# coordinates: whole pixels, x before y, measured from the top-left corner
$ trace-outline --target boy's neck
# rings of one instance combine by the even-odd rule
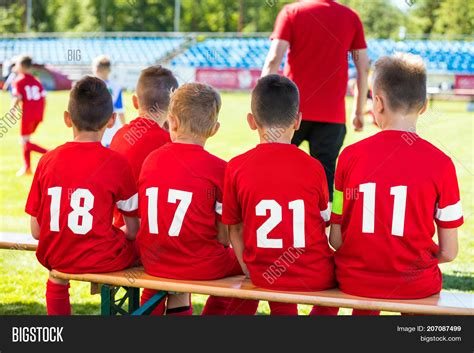
[[[259,138],[261,144],[268,143],[272,143],[291,144],[292,139],[294,134],[294,129],[289,127],[286,128],[282,127],[273,127],[271,128],[258,128]]]
[[[383,130],[389,130],[404,131],[409,132],[416,133],[416,127],[418,116],[418,114],[406,115],[401,114],[399,115],[394,114],[385,120],[384,125],[380,127]]]
[[[78,131],[77,129],[73,128],[74,143],[75,142],[99,142],[103,139],[102,138],[104,131]]]
[[[98,72],[96,73],[96,77],[97,77],[102,80],[105,81],[107,81],[109,77],[109,75],[107,74],[105,74]]]
[[[143,109],[138,109],[138,113],[139,117],[153,121],[159,125],[161,127],[163,127],[163,125],[166,120],[166,115],[162,114],[150,113],[149,111],[141,110]]]
[[[190,144],[198,145],[204,147],[207,140],[207,138],[192,135],[180,133],[176,133],[176,134],[173,139],[174,144],[175,143]]]

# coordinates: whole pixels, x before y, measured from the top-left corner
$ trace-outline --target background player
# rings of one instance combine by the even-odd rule
[[[105,147],[109,147],[113,137],[120,128],[126,122],[125,117],[125,110],[122,97],[122,88],[110,79],[109,78],[111,71],[111,62],[108,56],[102,55],[94,59],[92,66],[93,75],[99,78],[105,82],[112,97],[114,112],[116,113],[117,117],[113,126],[106,129],[102,139],[102,143]]]
[[[94,77],[86,77],[77,82],[71,91],[68,109],[64,114],[64,119],[67,126],[73,129],[74,141],[65,143],[43,156],[36,171],[26,205],[26,212],[31,215],[31,231],[34,238],[39,240],[36,255],[40,263],[49,270],[54,269],[69,273],[95,273],[119,270],[129,267],[137,261],[137,255],[133,241],[139,225],[136,215],[137,203],[136,184],[129,164],[121,155],[102,146],[100,142],[106,127],[114,124],[115,116],[110,95],[104,82]],[[71,311],[69,300],[68,282],[50,277],[47,283],[46,297],[48,315],[69,315]],[[115,205],[124,213],[126,226],[121,230],[112,225],[112,210]]]
[[[325,228],[330,216],[328,191],[324,170],[320,163],[290,143],[294,133],[301,123],[301,114],[299,110],[299,94],[296,86],[290,79],[277,75],[269,75],[260,79],[252,92],[251,107],[252,112],[247,117],[250,128],[259,132],[260,144],[255,148],[231,160],[227,166],[224,193],[223,222],[229,225],[230,238],[237,257],[244,271],[256,286],[275,290],[314,291],[335,287],[333,253],[328,244]],[[298,310],[296,304],[270,302],[271,315],[298,315]],[[327,313],[323,307],[319,312],[313,308],[313,314]]]
[[[142,165],[147,156],[153,151],[171,141],[168,131],[164,129],[170,98],[170,93],[178,87],[178,82],[171,71],[158,65],[149,67],[142,71],[137,84],[136,93],[132,98],[133,105],[138,111],[138,117],[118,130],[113,138],[110,148],[122,154],[130,164],[137,183]],[[168,309],[183,306],[183,301],[181,297],[173,295],[168,298]],[[114,214],[114,225],[121,228],[124,224],[122,215],[116,207]],[[157,292],[146,288],[142,292],[141,300],[143,305],[148,300]],[[165,301],[152,312],[155,316],[163,313]],[[187,293],[184,303],[189,302]]]
[[[3,91],[10,91],[11,93],[12,88],[12,84],[16,77],[15,66],[15,59],[11,60],[13,61],[8,60],[4,61],[2,67],[2,75],[4,79],[3,85],[2,88]]]
[[[42,121],[45,107],[45,97],[46,93],[40,81],[31,74],[32,64],[32,58],[28,56],[21,56],[16,59],[14,72],[16,76],[12,84],[12,94],[13,98],[11,111],[21,110],[21,141],[23,149],[24,166],[15,175],[20,176],[32,173],[31,166],[31,151],[43,154],[48,151],[44,148],[31,142],[31,136],[36,130],[38,126]]]
[[[426,72],[421,58],[406,54],[380,58],[375,65],[373,93],[374,99],[374,112],[378,124],[383,131],[371,137],[347,147],[340,156],[336,173],[335,195],[331,221],[330,242],[337,251],[335,255],[337,279],[341,290],[350,294],[368,297],[410,299],[427,297],[439,292],[442,286],[442,278],[438,263],[453,261],[458,252],[457,228],[464,223],[455,168],[450,157],[416,134],[417,119],[427,108],[426,89]],[[355,314],[377,314],[380,312],[364,312],[354,310]],[[438,244],[434,243],[435,223],[437,227]]]

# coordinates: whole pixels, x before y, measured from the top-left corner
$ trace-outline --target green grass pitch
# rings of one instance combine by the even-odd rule
[[[474,292],[474,275],[472,271],[474,247],[473,196],[474,167],[473,162],[473,133],[474,115],[466,111],[466,102],[452,102],[436,101],[429,111],[420,119],[418,133],[450,155],[456,165],[460,186],[466,224],[460,230],[460,253],[455,262],[441,266],[444,276],[444,288],[448,290]],[[44,296],[47,271],[39,265],[33,253],[16,251],[0,250],[0,314],[45,314]],[[19,123],[6,133],[0,140],[0,232],[29,232],[29,218],[23,211],[25,202],[32,177],[16,178],[15,173],[20,167],[22,163],[19,140]],[[246,114],[249,108],[249,94],[239,93],[224,93],[222,110],[220,116],[221,128],[217,135],[209,140],[207,147],[209,151],[227,160],[251,148],[258,142],[256,133],[249,130],[246,123]],[[47,97],[47,108],[44,122],[39,128],[32,140],[50,149],[72,139],[72,131],[66,128],[63,122],[63,112],[67,105],[67,92],[50,92]],[[90,296],[88,284],[74,282],[70,289],[74,314],[99,314],[99,296]],[[363,133],[354,133],[349,126],[345,146],[377,132],[377,127],[367,126]],[[7,112],[10,104],[10,96],[6,93],[0,93],[0,118]],[[131,105],[131,94],[125,94],[127,120],[133,119],[137,114]],[[195,295],[193,298],[195,313],[199,313],[205,301],[205,296]],[[268,306],[263,302],[258,309],[260,314],[268,313]],[[300,313],[308,313],[309,307],[301,306]],[[347,98],[347,107],[349,114],[352,101]],[[33,157],[33,165],[37,165],[38,155]]]

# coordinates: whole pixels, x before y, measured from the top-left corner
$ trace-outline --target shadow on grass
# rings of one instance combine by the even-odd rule
[[[454,272],[451,274],[443,274],[443,289],[451,290],[455,290],[467,292],[474,292],[474,274],[467,272]]]

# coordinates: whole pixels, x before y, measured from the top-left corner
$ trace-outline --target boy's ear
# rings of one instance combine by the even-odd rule
[[[73,126],[71,117],[69,112],[68,111],[64,111],[64,115],[63,113],[64,118],[64,122],[67,127],[70,128]]]
[[[220,127],[220,122],[216,122],[212,129],[210,134],[209,137],[211,137],[215,135],[218,131]]]
[[[421,115],[425,113],[427,111],[429,102],[428,99],[426,99],[422,107],[419,112],[419,115]]]
[[[114,112],[109,119],[106,126],[108,128],[112,128],[114,126],[116,118],[116,113]]]
[[[299,112],[296,120],[293,126],[293,127],[295,131],[299,130],[301,124],[302,118],[302,112]]]
[[[179,123],[178,119],[176,119],[173,115],[169,114],[167,119],[168,123],[168,128],[170,132],[175,132],[177,131],[179,127]]]
[[[374,98],[373,109],[375,113],[382,114],[384,111],[385,106],[384,108],[385,103],[383,97],[378,95],[377,94]]]
[[[248,113],[247,116],[247,121],[249,126],[251,130],[257,130],[258,127],[254,117],[252,113]]]
[[[132,97],[132,99],[133,107],[138,110],[139,108],[138,99],[137,95],[134,94]]]

